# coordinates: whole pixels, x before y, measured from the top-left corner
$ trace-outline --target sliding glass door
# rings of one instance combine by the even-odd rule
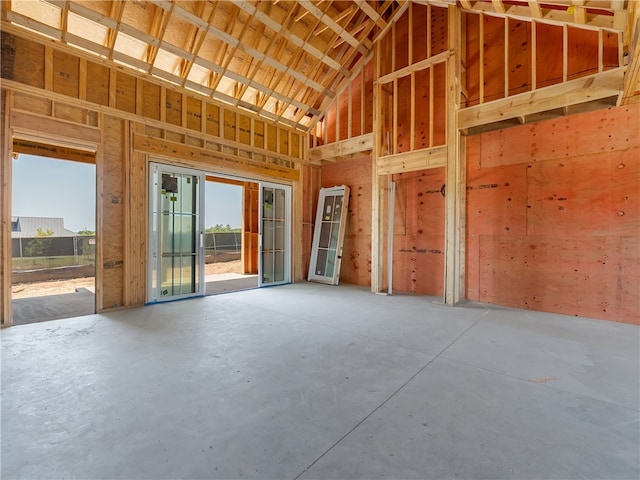
[[[204,294],[204,271],[203,242],[204,222],[202,213],[204,181],[204,175],[197,171],[159,164],[151,163],[150,168],[150,195],[149,302],[159,302]]]
[[[291,235],[290,222],[291,202],[290,198],[291,192],[291,187],[282,185],[266,183],[260,183],[259,256],[259,286],[265,286],[282,284],[291,282],[291,263],[290,244]]]

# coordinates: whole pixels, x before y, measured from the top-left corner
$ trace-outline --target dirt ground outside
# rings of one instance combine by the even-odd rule
[[[79,288],[85,288],[94,292],[95,282],[95,277],[81,278],[41,282],[25,283],[16,284],[12,286],[12,298],[17,299],[69,293],[73,293]],[[211,275],[227,273],[242,273],[242,265],[240,260],[234,260],[234,261],[211,263],[205,265],[205,275]]]

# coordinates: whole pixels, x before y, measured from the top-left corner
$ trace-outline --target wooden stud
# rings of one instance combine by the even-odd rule
[[[350,82],[348,88],[348,99],[347,106],[348,110],[347,114],[348,116],[347,139],[350,139],[352,136],[353,127],[352,126],[353,117],[352,86],[352,82]]]
[[[536,90],[537,86],[537,24],[534,20],[531,23],[531,60],[531,74],[532,90]]]
[[[414,29],[413,18],[413,7],[414,5],[413,2],[409,5],[408,16],[408,65],[413,65],[413,33]]]
[[[382,129],[381,118],[381,93],[382,85],[376,85],[374,82],[373,101],[373,135],[375,146],[372,152],[372,189],[371,246],[371,290],[374,294],[380,292],[382,288],[381,247],[381,237],[380,220],[381,216],[380,205],[380,177],[377,173],[377,160],[382,150],[382,139],[380,134]],[[374,80],[380,77],[381,69],[381,55],[382,51],[380,41],[375,46],[376,50],[375,61],[375,75]]]
[[[434,70],[434,65],[429,68],[429,126],[429,147],[434,147],[434,108],[435,102],[434,91],[435,93],[434,84],[434,77],[435,79]]]
[[[484,103],[484,84],[485,86],[484,65],[485,60],[484,57],[484,16],[481,12],[478,16],[479,18],[479,103],[482,104]]]
[[[563,62],[563,82],[566,82],[568,78],[568,29],[567,25],[563,25],[563,32],[562,30],[563,37],[562,56]]]
[[[415,129],[416,115],[415,111],[416,107],[416,103],[415,72],[411,72],[411,83],[410,106],[410,151],[413,151],[415,148]]]
[[[533,91],[514,95],[505,99],[495,100],[490,103],[466,108],[458,113],[458,129],[470,128],[531,114],[542,112],[565,106],[616,96],[622,89],[625,67],[620,67],[600,73],[591,75]]]
[[[509,95],[509,18],[505,16],[504,23],[505,23],[504,28],[504,96],[506,99]]]
[[[11,269],[6,267],[12,264],[11,231],[11,213],[12,167],[12,135],[9,125],[9,116],[11,109],[13,92],[3,89],[0,98],[2,105],[2,117],[0,121],[1,129],[0,133],[3,139],[2,154],[2,161],[0,166],[0,260],[4,266],[0,271],[0,323],[2,327],[10,326],[12,322],[11,288],[12,290]]]
[[[393,85],[393,92],[392,127],[392,145],[391,152],[394,154],[398,153],[398,80],[394,78]]]

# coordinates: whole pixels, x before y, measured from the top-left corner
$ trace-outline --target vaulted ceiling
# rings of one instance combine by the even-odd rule
[[[12,23],[24,27],[175,84],[252,111],[275,121],[305,129],[314,122],[352,72],[370,54],[374,40],[390,24],[406,2],[391,0],[378,1],[278,0],[259,1],[129,0],[3,0],[3,18]]]
[[[62,0],[2,0],[2,22],[22,27],[171,83],[256,113],[274,121],[305,130],[317,120],[343,86],[371,54],[374,43],[406,10],[409,0]],[[628,0],[490,0],[458,0],[457,4],[464,9],[517,16],[589,24],[622,30],[626,28]],[[441,6],[456,4],[456,0],[414,0]]]

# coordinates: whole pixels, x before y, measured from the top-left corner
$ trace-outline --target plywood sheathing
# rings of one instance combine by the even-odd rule
[[[152,80],[148,80],[135,75],[126,73],[113,66],[85,59],[80,52],[77,56],[69,47],[60,46],[55,48],[45,47],[33,40],[20,37],[10,33],[2,32],[3,59],[2,74],[4,79],[39,89],[43,88],[59,95],[99,105],[102,111],[114,113],[135,121],[142,117],[156,122],[165,123],[193,132],[204,133],[242,145],[247,145],[252,150],[262,149],[259,138],[264,136],[264,122],[249,115],[238,113],[231,107],[224,107],[200,98],[186,90],[167,88]],[[300,147],[304,133],[268,123],[270,128],[267,148],[279,158],[289,158],[303,162],[303,152]],[[221,132],[219,127],[222,115],[225,127]],[[83,99],[80,85],[86,85]],[[254,145],[250,144],[253,135]],[[239,126],[236,133],[236,121]]]
[[[640,324],[640,238],[640,173],[640,106],[635,104],[502,130],[468,138],[467,200],[467,294],[469,299],[490,303]]]
[[[620,63],[619,46],[619,35],[614,31],[582,28],[578,26],[567,26],[486,15],[467,13],[465,18],[467,59],[465,76],[467,93],[466,106],[472,106],[525,92],[619,67]]]
[[[372,192],[371,177],[371,157],[361,157],[356,159],[323,165],[321,172],[321,187],[330,187],[344,184],[350,186],[350,193],[348,215],[343,250],[340,278],[340,282],[365,286],[370,285],[371,277],[371,211],[372,207],[371,198]]]
[[[444,295],[444,244],[445,200],[443,187],[445,183],[445,168],[439,168],[426,171],[393,175],[396,186],[394,221],[393,276],[393,291],[439,296]]]
[[[128,122],[115,117],[105,116],[101,153],[97,158],[97,194],[98,198],[97,233],[98,245],[96,263],[100,266],[96,270],[96,288],[97,310],[101,311],[124,306],[124,274],[125,228],[129,207],[129,199],[125,195],[126,176],[128,171],[127,132]]]

